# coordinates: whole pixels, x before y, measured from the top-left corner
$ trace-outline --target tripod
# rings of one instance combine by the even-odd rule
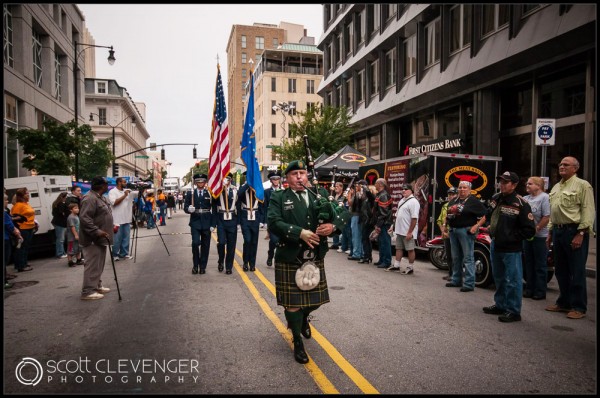
[[[131,243],[132,251],[135,264],[137,257],[137,244],[139,233],[139,229],[138,220],[142,219],[141,216],[143,213],[143,209],[141,205],[142,201],[144,188],[140,188],[138,193],[138,197],[136,200],[136,211],[132,214],[133,220],[134,230],[131,239],[132,239]],[[157,224],[156,227],[157,231],[161,239],[167,253],[170,256],[167,246],[160,231],[160,230]],[[154,215],[150,215],[151,217]]]

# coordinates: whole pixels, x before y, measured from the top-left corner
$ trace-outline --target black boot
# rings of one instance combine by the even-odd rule
[[[268,258],[267,261],[267,266],[272,266],[272,262],[273,260],[272,258]]]
[[[303,318],[301,330],[301,334],[307,339],[310,339],[312,335],[311,331],[309,314],[313,311],[319,308],[319,306],[312,306],[310,307],[305,307],[301,310],[303,313]]]
[[[304,315],[302,311],[298,311],[292,312],[288,311],[284,311],[285,316],[288,322],[288,327],[292,331],[294,347],[294,357],[297,362],[304,364],[309,362],[308,356],[305,351],[301,335],[302,320]]]
[[[221,272],[224,270],[224,267],[222,262],[218,262],[218,271]]]

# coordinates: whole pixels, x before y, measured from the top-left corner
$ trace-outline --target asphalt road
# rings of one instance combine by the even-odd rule
[[[114,290],[98,301],[80,301],[83,267],[68,268],[65,259],[32,259],[33,272],[20,273],[12,290],[4,291],[4,393],[274,394],[369,393],[400,394],[597,394],[596,279],[587,278],[589,316],[580,320],[566,319],[565,314],[543,311],[546,305],[554,302],[559,292],[555,278],[550,282],[547,301],[523,300],[522,322],[505,324],[482,312],[482,307],[493,303],[493,288],[464,293],[443,286],[445,271],[436,270],[424,257],[418,259],[414,275],[404,276],[346,260],[346,254],[331,251],[325,259],[331,302],[313,313],[313,339],[304,341],[311,360],[306,366],[295,362],[282,308],[277,306],[274,294],[274,269],[265,265],[267,243],[261,230],[256,273],[241,271],[242,236],[238,234],[236,262],[232,276],[217,272],[216,240],[212,242],[208,270],[205,275],[192,275],[188,216],[179,211],[160,231],[140,229],[136,259],[115,263],[122,300],[118,299],[111,262],[108,258],[102,281]]]

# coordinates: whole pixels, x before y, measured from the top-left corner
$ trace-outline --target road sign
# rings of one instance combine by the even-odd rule
[[[536,119],[537,123],[536,133],[535,138],[535,144],[538,146],[555,146],[556,126],[556,119]]]
[[[146,159],[150,157],[146,155],[138,155],[134,157],[137,158],[144,158]]]

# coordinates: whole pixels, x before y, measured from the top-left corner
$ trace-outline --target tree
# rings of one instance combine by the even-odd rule
[[[108,148],[111,141],[107,140],[94,141],[94,134],[89,125],[75,126],[75,120],[62,124],[52,120],[45,120],[42,129],[26,129],[20,130],[8,129],[8,134],[11,139],[16,139],[26,155],[22,161],[22,166],[30,171],[35,170],[38,174],[57,175],[73,175],[75,167],[75,153],[79,149],[80,178],[89,180],[96,175],[105,175],[112,159],[112,154]]]
[[[208,176],[208,159],[206,159],[201,161],[197,161],[190,172],[189,172],[183,177],[183,181],[184,185],[186,185],[192,181],[193,174],[207,174]]]
[[[312,156],[314,160],[323,153],[332,154],[352,142],[351,134],[353,130],[350,126],[350,115],[346,107],[324,107],[313,107],[304,112],[298,112],[299,120],[289,124],[289,138],[282,140],[282,146],[273,148],[274,152],[278,155],[283,163],[288,163],[293,160],[300,159],[305,159],[306,154],[303,137],[304,135],[308,136]]]

